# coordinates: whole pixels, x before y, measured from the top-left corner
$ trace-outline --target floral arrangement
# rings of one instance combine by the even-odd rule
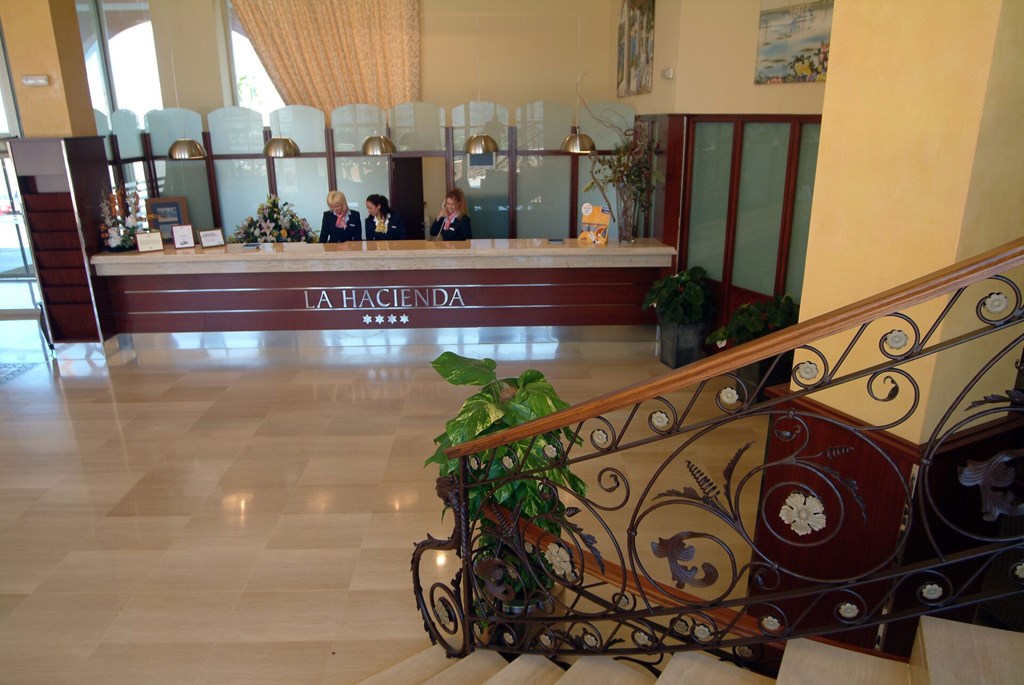
[[[298,242],[313,243],[318,242],[318,236],[311,228],[306,219],[297,216],[290,203],[281,201],[277,196],[269,195],[266,201],[260,204],[254,216],[248,217],[238,226],[231,239],[232,242],[247,243]]]
[[[618,223],[621,240],[624,226],[630,231],[635,230],[643,205],[647,202],[654,184],[663,180],[663,175],[653,167],[654,156],[657,151],[657,145],[648,126],[642,122],[636,122],[632,127],[621,131],[622,141],[608,155],[592,154],[591,179],[583,190],[598,189],[607,204],[611,205],[605,190],[610,184],[617,192],[618,217],[613,213],[611,218]]]
[[[101,196],[100,206],[102,222],[101,229],[101,238],[105,246],[112,251],[130,250],[136,248],[136,233],[148,231],[147,225],[148,217],[141,209],[141,200],[137,190],[127,191],[120,185],[113,192],[105,193]]]

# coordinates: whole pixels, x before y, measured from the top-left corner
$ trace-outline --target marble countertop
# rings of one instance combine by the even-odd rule
[[[452,242],[410,240],[406,241],[375,241],[321,244],[281,243],[252,246],[233,244],[209,248],[201,247],[178,249],[166,244],[163,251],[144,252],[98,253],[90,259],[99,276],[282,272],[287,271],[345,271],[540,268],[614,268],[670,266],[675,249],[653,239],[642,239],[632,244],[597,246],[568,239],[562,244],[553,244],[546,239],[475,239],[470,241]]]

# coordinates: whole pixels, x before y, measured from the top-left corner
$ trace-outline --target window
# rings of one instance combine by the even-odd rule
[[[233,72],[235,76],[235,88],[238,105],[261,113],[265,125],[269,125],[269,116],[271,112],[285,106],[276,88],[271,80],[229,2],[228,4]]]

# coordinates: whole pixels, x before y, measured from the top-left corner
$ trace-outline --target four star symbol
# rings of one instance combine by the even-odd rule
[[[383,314],[374,315],[366,314],[362,316],[363,323],[368,325],[377,324],[384,324],[386,322],[393,325],[398,323],[407,324],[410,322],[410,317],[406,314],[398,315],[394,314],[382,315]]]

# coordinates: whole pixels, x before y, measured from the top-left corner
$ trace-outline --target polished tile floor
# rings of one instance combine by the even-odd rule
[[[410,590],[409,561],[414,543],[429,534],[447,538],[451,520],[442,522],[432,472],[421,467],[436,435],[467,394],[440,381],[428,363],[443,350],[499,359],[501,372],[511,376],[530,366],[544,371],[567,400],[577,402],[668,371],[655,358],[653,342],[471,344],[466,342],[379,347],[281,347],[138,349],[108,359],[92,348],[58,347],[57,359],[46,360],[33,322],[0,322],[0,364],[30,365],[0,383],[0,683],[18,683],[350,683],[376,672],[429,645]]]

